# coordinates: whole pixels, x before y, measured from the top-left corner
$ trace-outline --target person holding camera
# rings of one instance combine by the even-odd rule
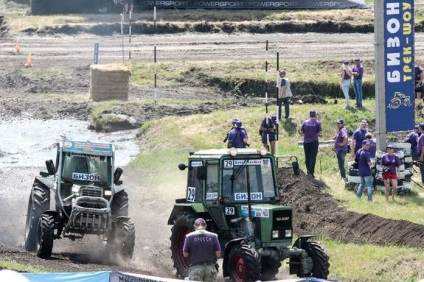
[[[216,282],[218,270],[217,264],[217,260],[220,256],[221,252],[221,248],[217,234],[210,232],[206,230],[207,225],[205,220],[202,218],[197,218],[194,223],[194,227],[195,231],[191,232],[186,235],[183,247],[183,257],[190,258],[189,277],[189,281],[201,281]]]
[[[386,148],[387,148],[387,153],[384,154],[381,159],[380,164],[383,170],[382,177],[385,184],[385,197],[387,202],[389,200],[390,188],[390,183],[392,190],[392,200],[395,201],[395,197],[397,192],[397,188],[399,176],[399,169],[401,165],[401,162],[399,158],[395,153],[393,146],[389,143]]]
[[[275,156],[275,146],[277,138],[277,115],[273,115],[268,117],[263,118],[260,126],[259,130],[261,137],[263,146],[269,151],[270,151],[273,156]]]

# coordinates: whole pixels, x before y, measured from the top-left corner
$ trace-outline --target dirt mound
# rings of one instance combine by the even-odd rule
[[[288,205],[293,207],[295,211],[294,220],[294,230],[298,235],[311,234],[316,234],[346,243],[354,243],[358,244],[369,243],[383,245],[398,245],[416,248],[424,247],[424,226],[403,220],[395,220],[382,218],[371,214],[362,214],[349,211],[337,200],[327,193],[323,182],[311,178],[301,172],[299,176],[294,176],[292,168],[280,168],[278,172],[278,180],[283,204]]]

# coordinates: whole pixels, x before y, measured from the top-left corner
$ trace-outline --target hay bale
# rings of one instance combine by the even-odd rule
[[[116,100],[128,101],[129,83],[129,77],[131,73],[128,67],[122,64],[104,64],[102,65],[91,65],[90,70],[91,79],[90,80],[90,96],[89,98],[95,101]]]

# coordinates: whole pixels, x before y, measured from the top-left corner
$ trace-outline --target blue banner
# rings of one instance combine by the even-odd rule
[[[384,0],[384,46],[385,88],[386,122],[386,132],[406,131],[414,128],[415,109],[414,104],[415,93],[414,84],[414,0],[406,0],[402,1],[396,0]]]
[[[100,272],[88,272],[66,273],[22,273],[21,275],[25,277],[28,281],[35,282],[109,282],[110,272],[108,271],[102,271]]]

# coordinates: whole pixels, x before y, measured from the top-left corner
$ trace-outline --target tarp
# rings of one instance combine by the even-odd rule
[[[364,0],[332,0],[334,1],[326,0],[144,0],[140,1],[136,1],[137,6],[147,7],[170,8],[193,8],[216,9],[292,9],[334,9],[357,8],[368,8],[368,7]]]

